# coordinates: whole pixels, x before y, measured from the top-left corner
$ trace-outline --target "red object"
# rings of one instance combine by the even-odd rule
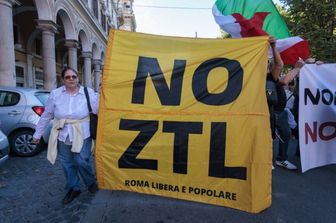
[[[262,29],[264,21],[268,14],[271,14],[268,12],[256,12],[251,19],[247,19],[243,16],[241,14],[237,13],[232,14],[232,15],[236,20],[236,22],[240,24],[241,30],[241,35],[242,37],[246,37],[261,36],[267,35],[269,34]]]
[[[239,23],[241,29],[240,33],[242,37],[264,36],[269,34],[262,29],[265,18],[271,13],[268,12],[256,12],[251,19],[247,19],[243,16],[237,12],[231,15],[236,19],[236,23]],[[285,65],[286,64],[294,66],[297,61],[301,58],[305,60],[310,57],[309,45],[307,41],[303,40],[304,41],[297,42],[296,44],[289,41],[288,40],[286,49],[279,53]],[[283,40],[285,39],[280,39]]]
[[[309,45],[308,41],[304,40],[295,44],[287,49],[281,52],[280,55],[284,63],[285,64],[289,64],[294,66],[297,61],[298,61],[299,57],[303,59],[304,61],[311,56],[310,55]]]
[[[43,106],[33,106],[32,108],[35,113],[40,116],[42,115],[45,109]]]

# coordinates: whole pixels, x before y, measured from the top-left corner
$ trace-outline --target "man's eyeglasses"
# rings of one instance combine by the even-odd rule
[[[64,76],[64,79],[66,80],[75,79],[73,80],[77,79],[77,76],[75,75],[70,75],[68,76]]]

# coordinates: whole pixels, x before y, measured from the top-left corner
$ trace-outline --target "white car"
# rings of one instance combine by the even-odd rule
[[[1,130],[0,131],[0,165],[8,159],[9,149],[9,145],[8,140],[6,134],[5,136]]]
[[[32,144],[33,135],[35,131],[35,127],[41,116],[44,110],[44,107],[49,96],[49,91],[37,89],[16,87],[0,87],[0,120],[1,124],[0,129],[8,138],[11,152],[19,156],[33,156],[46,147],[46,142],[48,142],[51,127],[51,123],[48,129],[40,141],[39,145]]]

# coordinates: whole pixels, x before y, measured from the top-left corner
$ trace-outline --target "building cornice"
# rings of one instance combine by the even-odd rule
[[[81,57],[86,58],[92,58],[92,52],[86,51],[88,52],[82,52]]]
[[[37,28],[43,31],[49,31],[55,33],[57,33],[59,28],[59,25],[58,25],[52,21],[50,20],[35,20],[37,23]]]
[[[102,65],[102,60],[100,59],[93,59],[92,62],[93,65]]]
[[[68,47],[69,48],[75,48],[77,49],[79,45],[79,42],[77,40],[71,39],[66,39],[65,42],[64,46]]]

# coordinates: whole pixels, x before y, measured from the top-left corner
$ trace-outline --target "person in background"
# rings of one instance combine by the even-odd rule
[[[79,84],[78,75],[74,69],[67,67],[62,71],[61,77],[64,85],[52,91],[49,96],[45,109],[36,127],[36,130],[33,136],[33,143],[38,143],[50,120],[54,119],[49,141],[47,158],[54,165],[57,154],[64,170],[66,180],[65,189],[68,191],[63,199],[63,204],[68,204],[81,194],[79,175],[81,176],[85,184],[88,188],[89,192],[94,193],[98,190],[96,180],[92,166],[92,162],[91,149],[92,141],[89,130],[89,114],[86,97],[85,98],[84,87]],[[98,110],[98,96],[92,89],[88,88],[89,95],[93,113],[97,114]]]
[[[288,149],[289,143],[291,136],[291,129],[288,122],[288,113],[285,109],[287,102],[287,96],[285,92],[285,87],[298,75],[300,70],[305,64],[305,63],[300,57],[293,69],[289,71],[286,75],[282,76],[278,79],[276,88],[278,97],[278,103],[274,106],[275,126],[278,134],[279,140],[279,151],[275,163],[278,166],[283,167],[290,170],[296,170],[297,168],[295,165],[288,161]]]
[[[266,78],[267,82],[273,82],[273,87],[279,78],[283,67],[283,62],[278,51],[276,47],[276,39],[271,36],[270,36],[268,40],[272,53],[273,57],[269,59],[267,66],[267,73]],[[272,138],[274,141],[275,137],[275,122],[274,107],[277,100],[269,100],[267,99],[270,117],[270,123]],[[277,93],[272,90],[272,92],[268,92],[268,89],[266,89],[266,94],[269,95],[275,94]],[[272,164],[272,170],[274,170],[274,166]]]
[[[270,45],[272,52],[273,57],[269,59],[267,69],[267,78],[266,76],[267,81],[270,81],[275,83],[277,82],[279,78],[284,65],[279,53],[276,47],[276,39],[271,36],[270,36],[268,41]],[[267,101],[269,109],[270,117],[270,123],[272,135],[272,138],[275,139],[275,126],[274,107],[274,102]]]
[[[289,85],[287,86],[285,86],[285,91],[287,99],[286,109],[287,107],[290,110],[292,110],[294,105],[295,96],[294,93],[295,85],[295,81],[293,80],[287,84]]]
[[[292,170],[296,170],[297,168],[294,164],[290,163],[287,159],[288,157],[287,153],[291,132],[290,128],[288,124],[288,116],[285,107],[287,103],[287,99],[284,87],[296,77],[304,64],[304,62],[300,57],[295,66],[287,75],[280,77],[281,72],[283,67],[283,62],[281,58],[279,53],[276,48],[276,40],[270,36],[269,41],[272,50],[273,56],[272,60],[269,63],[267,74],[267,80],[273,81],[276,85],[276,90],[278,99],[276,104],[272,105],[269,104],[271,126],[273,139],[275,139],[276,129],[279,134],[280,141],[279,144],[279,152],[277,156],[275,161],[276,165]]]
[[[294,80],[290,82],[287,87],[285,85],[285,91],[287,99],[287,103],[285,109],[287,111],[288,115],[288,123],[291,129],[291,133],[293,138],[297,139],[298,135],[298,130],[297,123],[292,112],[293,110],[295,98],[294,92],[295,86],[295,82]]]

